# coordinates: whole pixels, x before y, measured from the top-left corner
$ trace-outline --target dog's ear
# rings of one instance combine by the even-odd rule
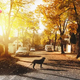
[[[42,58],[45,59],[45,57]]]

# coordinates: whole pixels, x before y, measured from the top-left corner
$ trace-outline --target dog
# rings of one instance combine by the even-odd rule
[[[34,64],[33,65],[33,69],[34,68],[36,64],[40,64],[40,68],[42,68],[42,65],[45,59],[45,57],[42,57],[42,58],[38,60],[34,60],[30,65]]]

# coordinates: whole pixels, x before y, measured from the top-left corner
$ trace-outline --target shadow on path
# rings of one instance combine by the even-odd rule
[[[26,67],[23,66],[16,63],[16,62],[20,60],[15,58],[11,57],[13,58],[5,59],[0,61],[0,75],[16,75],[23,74],[31,72],[35,71],[34,70],[30,68]]]
[[[80,70],[80,61],[76,60],[77,61],[71,60],[61,60],[49,59],[50,62],[49,63],[45,63],[43,64],[55,67],[58,67],[71,69],[76,69]]]
[[[53,71],[66,71],[68,70],[60,69],[55,69],[47,68],[43,68],[45,69],[40,69],[42,70]]]

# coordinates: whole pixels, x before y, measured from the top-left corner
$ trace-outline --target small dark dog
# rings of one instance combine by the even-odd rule
[[[33,69],[35,66],[35,64],[40,64],[40,68],[42,68],[42,65],[45,59],[45,57],[41,57],[43,58],[39,60],[35,60],[30,64],[32,65],[33,63]]]

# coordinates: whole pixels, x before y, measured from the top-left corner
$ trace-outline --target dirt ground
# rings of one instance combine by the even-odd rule
[[[60,67],[73,68],[74,70],[74,67],[78,69],[80,66],[80,61],[74,58],[68,57],[64,54],[62,54],[59,52],[48,52],[42,51],[39,51],[35,52],[29,53],[31,54],[27,57],[14,57],[14,56],[13,54],[12,58],[7,58],[9,59],[3,58],[5,59],[0,59],[0,75],[4,75],[2,74],[6,75],[5,74],[9,75],[14,74],[14,75],[28,73],[26,72],[30,73],[28,72],[33,72],[35,70],[40,68],[39,65],[36,65],[34,70],[32,67],[33,66],[29,66],[34,59],[41,59],[41,57],[45,57],[46,59],[44,62],[43,67],[49,68],[48,67],[50,66],[57,67],[55,66]]]

